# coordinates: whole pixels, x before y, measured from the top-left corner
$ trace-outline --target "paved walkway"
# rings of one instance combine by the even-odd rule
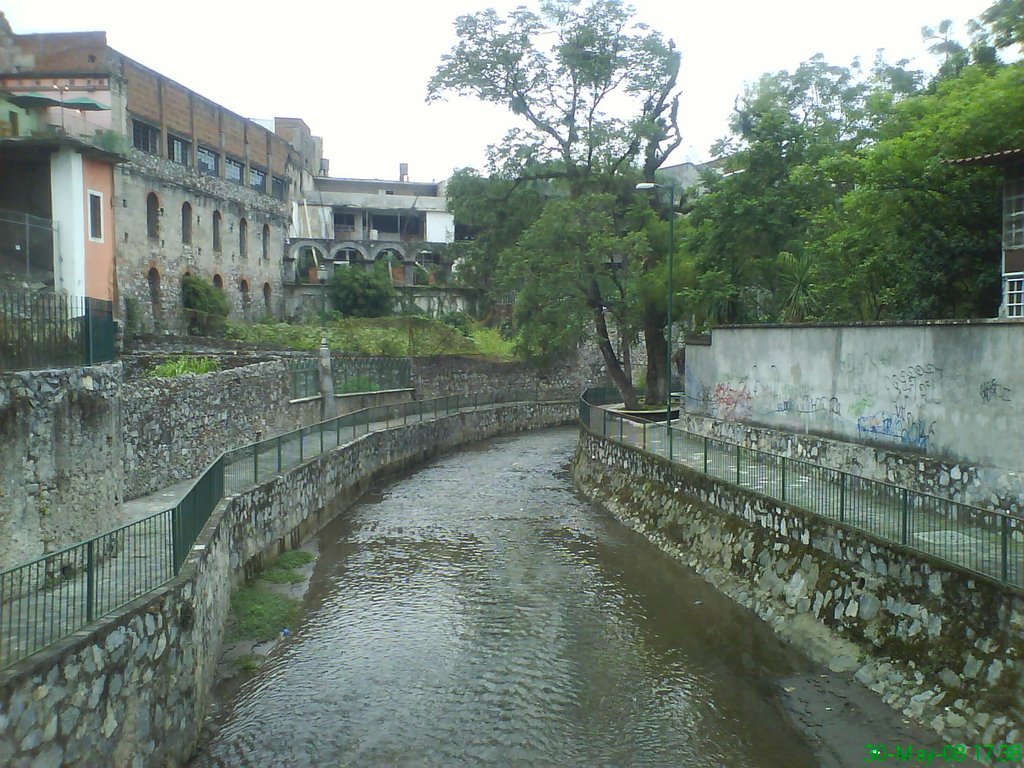
[[[694,469],[851,526],[871,534],[1016,585],[1024,585],[1024,520],[1002,517],[952,501],[915,493],[889,484],[872,481],[809,462],[730,445],[673,428],[672,432],[671,459]],[[595,407],[591,417],[595,431],[667,458],[670,452],[664,424],[639,423],[604,415]]]

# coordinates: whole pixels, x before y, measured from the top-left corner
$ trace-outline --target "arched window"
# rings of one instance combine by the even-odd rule
[[[215,274],[213,278],[213,286],[219,290],[223,290],[223,280],[220,274]]]
[[[268,315],[272,314],[272,288],[270,283],[266,282],[263,287],[264,306],[265,310]]]
[[[213,230],[213,250],[217,252],[221,252],[221,227],[222,217],[220,211],[215,210],[213,214],[213,222],[212,226]]]
[[[150,192],[147,196],[146,200],[147,212],[147,227],[148,237],[152,239],[159,239],[159,200],[155,193]]]
[[[161,298],[160,277],[159,271],[155,267],[150,269],[147,276],[152,310],[154,320],[158,319]]]
[[[246,308],[250,306],[251,300],[249,284],[246,279],[241,279],[239,283],[239,289],[241,294],[242,306]]]
[[[269,224],[264,224],[262,231],[262,257],[265,261],[269,259],[269,251],[271,230]]]
[[[239,220],[239,254],[240,258],[247,258],[247,222],[245,218]]]
[[[181,225],[182,243],[188,245],[192,245],[192,208],[189,202],[185,202],[182,206],[181,213]]]

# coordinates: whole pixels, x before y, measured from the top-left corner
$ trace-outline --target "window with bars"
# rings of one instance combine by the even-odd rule
[[[228,180],[238,184],[242,184],[244,166],[242,162],[229,158],[225,158],[225,178]]]

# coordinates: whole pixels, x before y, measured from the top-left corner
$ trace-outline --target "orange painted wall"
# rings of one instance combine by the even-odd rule
[[[83,157],[83,203],[85,207],[85,231],[83,235],[85,239],[85,291],[87,296],[112,301],[114,297],[114,247],[113,164],[89,157]],[[89,195],[90,190],[101,193],[103,197],[102,212],[102,242],[95,242],[90,239],[89,224],[90,220]]]

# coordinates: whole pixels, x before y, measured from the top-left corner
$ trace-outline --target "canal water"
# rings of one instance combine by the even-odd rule
[[[781,644],[763,624],[574,491],[567,469],[578,436],[575,429],[558,429],[493,440],[449,456],[381,489],[320,533],[320,555],[305,602],[305,617],[223,710],[192,766],[741,766],[797,768],[816,765],[813,753],[775,704],[774,680],[808,671],[810,663]]]

